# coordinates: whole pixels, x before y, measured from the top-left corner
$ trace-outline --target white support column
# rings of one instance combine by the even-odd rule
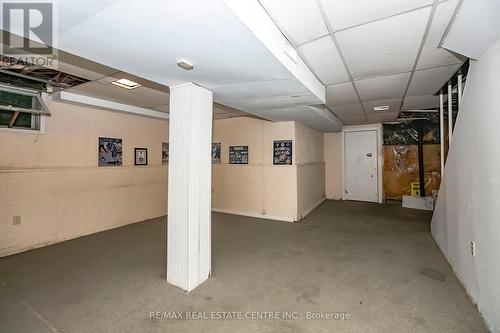
[[[451,146],[453,127],[453,119],[452,100],[452,88],[451,79],[448,85],[448,135],[449,139],[448,144],[448,150],[452,149],[451,148]]]
[[[211,270],[211,157],[212,132],[213,92],[190,82],[182,85],[170,87],[169,155],[168,194],[168,227],[167,250],[167,281],[187,291],[191,291],[209,277]]]
[[[444,133],[444,98],[442,90],[440,93],[440,115],[439,113],[440,119],[440,147],[441,167],[441,180],[443,179],[444,171],[444,149],[445,147],[444,142],[445,138]]]

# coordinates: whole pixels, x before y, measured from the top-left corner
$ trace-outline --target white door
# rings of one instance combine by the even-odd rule
[[[378,173],[377,130],[368,130],[364,131],[344,132],[345,166],[345,198],[348,200],[367,201],[372,202],[378,202]]]

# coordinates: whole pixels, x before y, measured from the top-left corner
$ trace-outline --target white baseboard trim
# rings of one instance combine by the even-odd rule
[[[303,214],[301,214],[301,219],[305,218],[307,215],[311,213],[311,212],[325,201],[328,199],[326,197],[322,197],[321,199],[314,203],[311,207],[306,210],[305,210]]]
[[[258,218],[274,220],[289,222],[294,222],[297,221],[293,218],[287,217],[273,216],[248,212],[237,211],[225,209],[216,208],[212,208],[212,211],[215,212],[244,216]]]

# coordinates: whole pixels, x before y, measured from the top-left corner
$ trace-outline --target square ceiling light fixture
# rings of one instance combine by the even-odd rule
[[[142,86],[142,85],[136,82],[124,78],[110,82],[112,84],[119,87],[130,90],[135,89]]]
[[[383,105],[379,106],[376,106],[372,109],[377,112],[382,112],[387,111],[391,108],[387,105]]]

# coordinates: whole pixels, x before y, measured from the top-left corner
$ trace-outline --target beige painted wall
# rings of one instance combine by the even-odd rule
[[[297,203],[296,166],[273,166],[273,140],[293,140],[295,146],[295,122],[289,122],[275,123],[252,118],[241,117],[214,121],[213,136],[213,142],[221,142],[221,164],[212,165],[212,206],[214,210],[292,221],[297,220]],[[228,164],[229,145],[249,145],[249,165],[236,165]]]
[[[296,153],[297,175],[297,215],[299,220],[304,217],[325,200],[325,171],[323,134],[317,131],[311,129],[299,123],[296,123]]]
[[[296,136],[297,140],[296,147],[296,164],[320,163],[324,163],[324,152],[323,133],[316,131],[305,126],[299,123],[296,123]]]
[[[342,132],[337,133],[324,133],[324,147],[325,169],[326,196],[328,199],[341,200],[343,196],[342,193],[343,189],[342,178],[342,174],[343,170],[342,165]]]
[[[164,215],[167,209],[167,166],[161,166],[161,142],[168,142],[168,122],[161,120],[49,101],[48,105],[53,116],[46,118],[46,135],[25,131],[0,131],[0,256],[16,253],[29,249]],[[313,209],[325,196],[323,149],[323,135],[295,122],[277,123],[242,117],[214,121],[213,141],[222,143],[221,164],[212,166],[212,207],[217,210],[289,221],[296,221]],[[97,167],[98,136],[123,138],[123,167]],[[273,140],[293,140],[293,164],[289,166],[276,166],[272,164]],[[228,149],[229,145],[249,145],[249,165],[228,165]],[[134,166],[134,147],[148,147],[149,166]],[[13,216],[21,216],[21,224],[14,225]]]
[[[168,140],[168,122],[142,117],[98,110],[49,101],[48,105],[53,116],[46,118],[46,134],[0,130],[0,256],[6,255],[127,224],[164,215],[166,211],[167,197],[167,167],[161,165],[161,143]],[[99,136],[123,138],[123,167],[97,167],[98,140]],[[133,147],[148,147],[149,166],[134,167]],[[21,216],[21,224],[13,225],[13,216]]]

